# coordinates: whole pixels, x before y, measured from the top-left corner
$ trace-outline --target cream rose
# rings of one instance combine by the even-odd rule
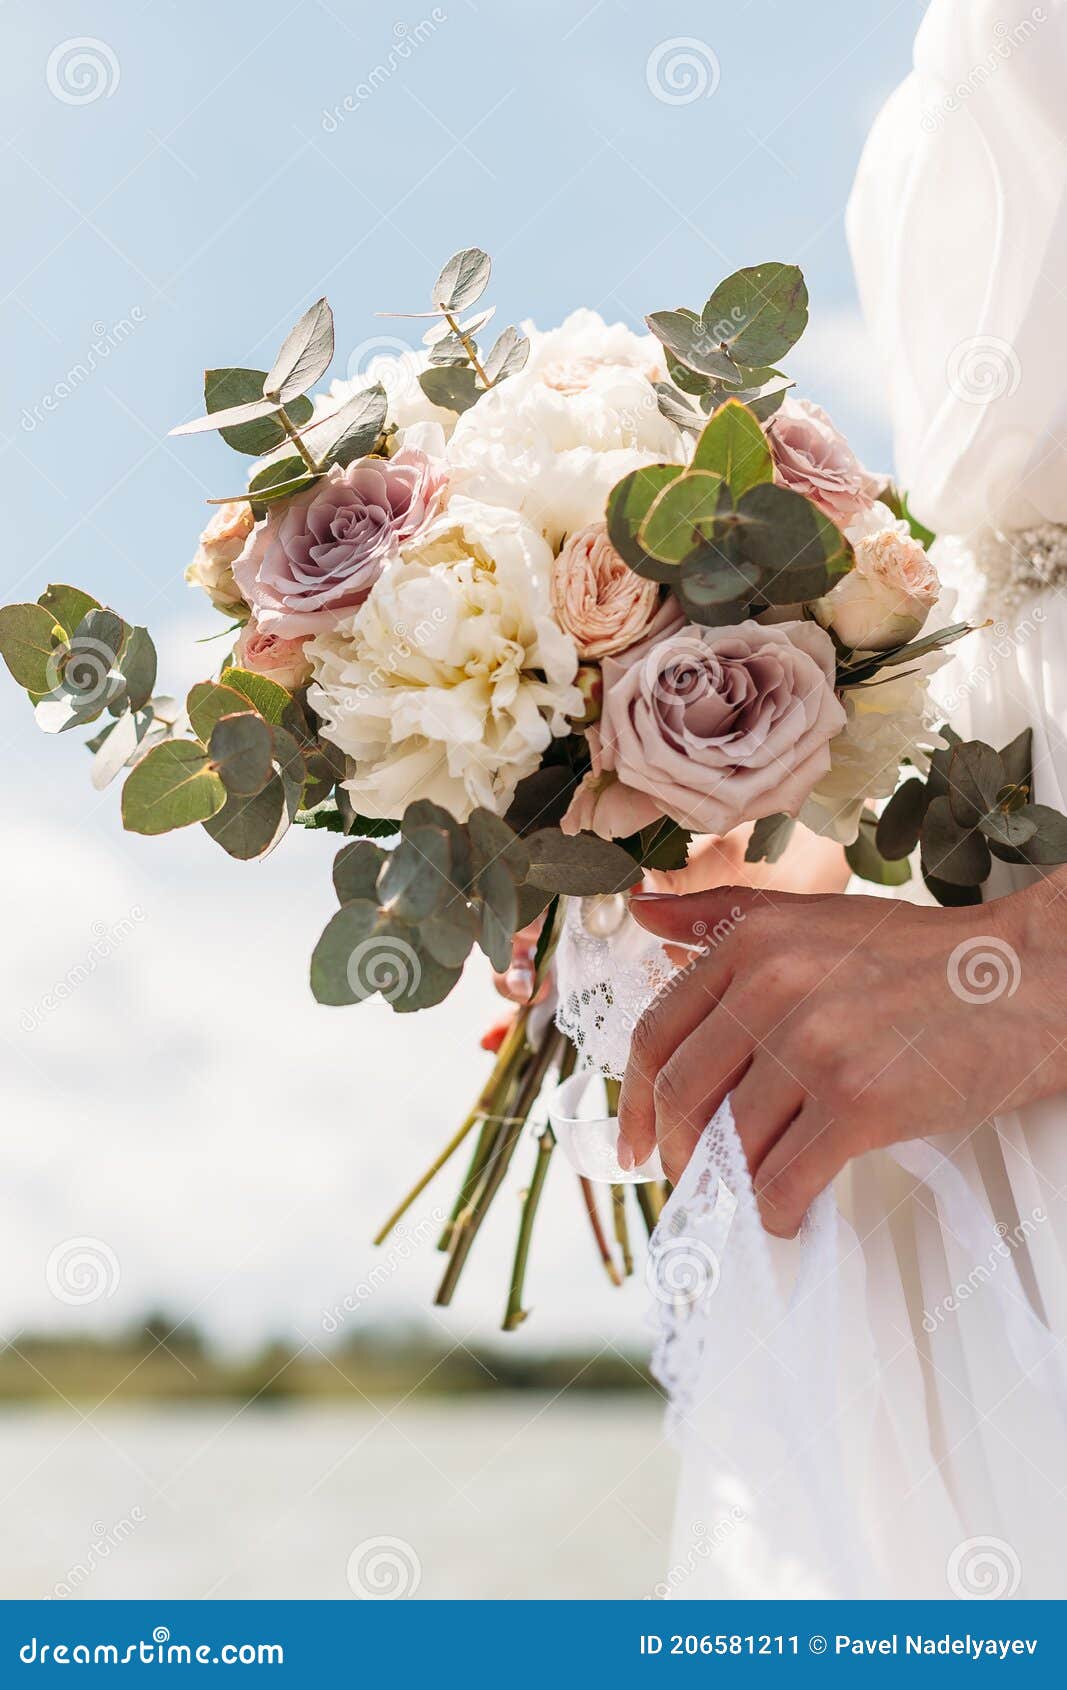
[[[553,565],[551,581],[552,604],[561,627],[574,639],[580,657],[594,660],[633,645],[643,636],[658,607],[660,592],[656,583],[642,579],[629,568],[609,541],[604,522],[589,525],[568,537]]]
[[[609,491],[629,471],[655,461],[685,461],[682,434],[660,414],[653,386],[639,373],[629,368],[599,368],[582,391],[567,394],[549,387],[534,374],[521,373],[488,392],[460,418],[446,450],[455,488],[473,499],[519,511],[544,534],[555,551],[565,535],[603,518]]]
[[[399,817],[416,798],[432,799],[462,821],[478,806],[505,813],[520,780],[535,770],[553,736],[563,735],[585,706],[574,683],[578,653],[551,616],[549,585],[552,555],[541,535],[515,513],[459,498],[386,568],[361,610],[305,648],[315,671],[308,702],[322,720],[324,735],[354,759],[355,771],[345,785],[358,812],[373,817]]]
[[[830,766],[830,742],[845,724],[845,712],[834,691],[835,655],[830,636],[810,622],[788,622],[767,626],[748,621],[729,627],[682,626],[604,663],[604,704],[600,721],[589,735],[594,767],[579,789],[562,824],[565,831],[593,830],[605,837],[623,836],[666,815],[695,832],[724,834],[740,824],[782,811],[794,815]]]
[[[260,629],[254,620],[250,620],[242,630],[235,647],[234,655],[236,663],[243,668],[273,680],[290,691],[295,691],[310,678],[311,666],[304,654],[305,639],[301,638],[286,638]]]
[[[867,800],[889,798],[898,783],[902,759],[907,756],[924,767],[920,746],[940,743],[934,731],[936,719],[924,674],[911,674],[869,685],[845,689],[845,728],[830,745],[830,767],[811,792],[800,811],[800,821],[813,832],[849,845],[857,837],[861,813]]]
[[[249,501],[236,500],[225,503],[218,508],[201,535],[198,551],[185,572],[185,580],[205,591],[216,609],[232,617],[245,618],[248,613],[248,607],[234,579],[232,565],[240,555],[255,525]]]
[[[649,382],[666,380],[667,372],[661,345],[652,335],[637,335],[622,323],[606,324],[598,313],[585,307],[573,312],[555,329],[540,332],[531,321],[521,325],[532,345],[525,371],[549,387],[566,394],[574,394],[585,390],[598,372],[606,367],[627,368],[638,371]]]
[[[814,614],[821,625],[832,630],[844,644],[857,650],[887,650],[916,637],[940,596],[939,576],[923,546],[910,535],[907,523],[895,521],[888,507],[880,503],[846,531],[854,546],[855,566],[830,592],[814,604]]]

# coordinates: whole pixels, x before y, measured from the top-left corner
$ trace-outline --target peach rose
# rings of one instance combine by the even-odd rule
[[[553,564],[551,583],[552,606],[560,625],[574,640],[581,658],[598,659],[631,646],[644,634],[658,607],[659,586],[636,575],[625,563],[607,537],[606,525],[599,521],[570,534]]]
[[[260,629],[254,621],[249,621],[239,636],[234,653],[236,663],[241,667],[270,679],[292,692],[310,680],[311,665],[304,656],[305,638],[285,638]]]
[[[940,595],[939,577],[923,546],[910,535],[906,523],[894,521],[888,508],[877,504],[874,511],[884,513],[887,524],[859,535],[849,531],[854,547],[855,567],[812,607],[821,626],[831,629],[845,645],[856,649],[882,651],[906,643],[918,634]]]
[[[219,506],[200,537],[199,549],[185,572],[185,579],[191,584],[201,587],[208,595],[216,609],[231,616],[247,616],[248,607],[234,579],[232,565],[242,552],[247,538],[255,526],[250,503],[243,500],[234,500]]]
[[[845,725],[845,712],[834,691],[835,655],[831,637],[811,622],[786,622],[768,626],[750,620],[731,627],[683,626],[605,663],[603,716],[588,734],[593,767],[578,790],[561,825],[567,833],[590,829],[603,837],[624,837],[666,815],[694,832],[724,834],[740,824],[782,811],[794,815],[830,766],[830,743]]]

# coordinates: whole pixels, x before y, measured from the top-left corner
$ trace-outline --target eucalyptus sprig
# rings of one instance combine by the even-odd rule
[[[508,326],[495,339],[488,353],[482,354],[475,337],[493,317],[495,308],[484,309],[465,321],[463,315],[482,298],[491,276],[491,260],[483,250],[471,247],[456,252],[441,269],[432,289],[433,310],[413,313],[383,312],[378,315],[436,319],[435,326],[425,336],[431,367],[419,374],[420,387],[432,403],[459,413],[469,409],[483,393],[523,368],[530,354],[530,341],[515,326]]]

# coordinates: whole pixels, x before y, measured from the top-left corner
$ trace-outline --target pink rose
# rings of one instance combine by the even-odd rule
[[[392,459],[363,458],[342,469],[335,465],[313,487],[271,510],[249,540],[234,567],[234,574],[262,630],[287,637],[323,632],[363,603],[389,557],[424,526],[442,504],[445,469],[417,448],[405,448]]]
[[[311,677],[311,666],[304,656],[305,638],[288,638],[262,630],[253,619],[242,630],[235,647],[234,656],[238,666],[271,679],[290,691],[295,691]]]
[[[604,663],[604,713],[588,734],[593,764],[561,824],[567,833],[590,829],[603,837],[624,837],[666,815],[695,832],[724,834],[740,824],[780,812],[794,814],[830,766],[829,743],[845,726],[845,712],[834,691],[835,655],[830,636],[811,622],[786,622],[768,626],[750,620],[731,627],[684,626]]]
[[[822,409],[810,401],[786,398],[770,421],[766,430],[775,461],[776,480],[782,485],[809,498],[837,525],[842,527],[872,505],[882,484],[863,467],[846,441]]]
[[[858,649],[883,651],[906,643],[917,636],[940,595],[939,576],[923,546],[908,533],[906,522],[893,522],[891,512],[879,504],[874,509],[889,519],[885,526],[862,533],[849,529],[855,552],[855,567],[811,607],[820,625],[832,630],[845,645]]]
[[[573,638],[582,659],[600,658],[631,646],[644,634],[658,607],[660,592],[656,583],[642,579],[627,566],[607,537],[606,525],[599,521],[570,534],[553,564],[551,590],[553,608],[560,625]]]

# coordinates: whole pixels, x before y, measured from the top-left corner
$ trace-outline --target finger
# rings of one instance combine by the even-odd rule
[[[753,1178],[769,1153],[804,1107],[808,1097],[802,1085],[768,1052],[759,1051],[742,1078],[731,1090],[730,1101],[735,1125]]]
[[[765,888],[756,889],[735,884],[687,894],[631,893],[630,912],[640,925],[675,944],[720,943],[755,910],[763,908],[775,909],[821,901],[823,894],[796,894]]]
[[[741,1080],[758,1045],[754,1035],[728,1010],[729,990],[724,999],[669,1056],[654,1080],[653,1091],[656,1136],[662,1159],[673,1183],[677,1183],[677,1171],[687,1163],[695,1144],[725,1097]]]
[[[694,1031],[718,1000],[729,981],[730,962],[722,953],[694,960],[686,974],[669,981],[643,1015],[635,1028],[619,1101],[620,1146],[628,1147],[638,1165],[646,1160],[656,1142],[654,1089],[657,1075],[677,1047]]]
[[[826,1114],[820,1106],[809,1100],[757,1169],[755,1180],[756,1197],[765,1229],[777,1236],[790,1238],[795,1236],[812,1201],[841,1171],[849,1157],[849,1140],[842,1124]]]

